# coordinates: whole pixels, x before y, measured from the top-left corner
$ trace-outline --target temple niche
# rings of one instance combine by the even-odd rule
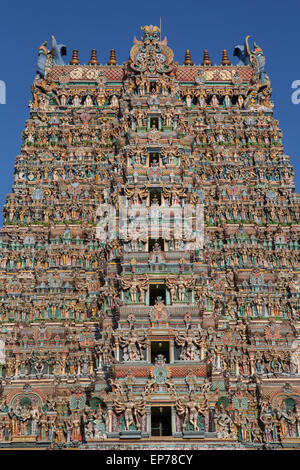
[[[200,65],[195,65],[188,49],[183,64],[174,61],[174,53],[155,25],[142,26],[142,39],[135,38],[126,63],[118,64],[115,50],[111,50],[107,64],[101,64],[93,48],[88,65],[82,65],[76,48],[69,63],[65,64],[66,46],[52,37],[52,44],[43,43],[38,50],[38,69],[31,88],[30,115],[25,123],[20,152],[15,161],[14,183],[3,208],[4,222],[0,238],[0,448],[68,448],[109,450],[144,449],[253,449],[298,448],[300,443],[299,195],[295,193],[294,174],[289,157],[284,153],[282,131],[273,115],[272,84],[266,72],[264,51],[247,36],[243,45],[234,47],[233,64],[224,49],[220,65],[213,65],[206,49]]]

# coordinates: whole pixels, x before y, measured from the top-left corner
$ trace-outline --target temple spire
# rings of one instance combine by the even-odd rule
[[[212,63],[209,56],[207,48],[206,50],[205,48],[204,53],[203,60],[201,64],[202,65],[207,65],[211,66],[212,64]]]
[[[114,49],[113,48],[110,52],[110,57],[108,63],[107,61],[107,65],[117,65],[116,54]]]
[[[70,65],[79,65],[80,63],[79,59],[78,58],[78,50],[74,49],[73,51],[72,58],[70,62]]]
[[[94,49],[92,49],[91,53],[91,57],[89,63],[89,65],[99,65],[99,63],[97,57],[97,51]]]
[[[227,65],[231,65],[231,63],[228,56],[227,51],[228,50],[224,49],[222,54],[222,58],[221,65],[225,66]]]
[[[186,50],[185,57],[184,65],[190,65],[190,66],[194,65],[194,63],[191,58],[190,50]]]

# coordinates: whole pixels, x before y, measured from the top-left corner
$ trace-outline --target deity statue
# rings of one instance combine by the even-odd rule
[[[195,331],[190,328],[188,328],[185,333],[175,331],[175,339],[176,345],[181,347],[180,360],[197,361],[201,360],[200,349],[202,343],[201,340],[201,336],[199,331],[195,330]]]
[[[140,361],[144,359],[142,350],[146,348],[147,343],[147,339],[144,331],[141,335],[137,333],[139,332],[133,329],[128,332],[122,334],[121,332],[117,334],[118,340],[120,345],[123,350],[123,357],[124,361]]]
[[[133,429],[140,430],[141,426],[139,416],[143,416],[145,413],[145,409],[146,403],[145,398],[139,399],[132,394],[128,393],[126,397],[118,397],[114,399],[114,406],[117,414],[123,414],[124,416],[125,425],[124,430],[129,431]]]
[[[205,416],[208,409],[208,404],[206,399],[201,400],[200,396],[191,391],[188,397],[181,398],[177,398],[175,404],[177,412],[179,416],[184,415],[183,430],[185,432],[190,425],[193,432],[199,432],[199,416]]]
[[[236,436],[236,430],[232,419],[229,413],[224,407],[221,403],[218,407],[218,409],[215,417],[216,423],[217,434],[218,438],[226,439],[235,438]]]
[[[133,302],[134,303],[138,301],[137,294],[139,289],[139,303],[144,303],[145,299],[145,291],[148,291],[149,281],[147,277],[139,278],[134,275],[133,275],[131,279],[130,280],[122,278],[121,281],[122,288],[125,290],[129,290],[130,298],[132,303]]]

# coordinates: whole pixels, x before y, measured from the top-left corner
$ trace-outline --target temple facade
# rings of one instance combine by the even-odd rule
[[[80,64],[78,51],[74,49],[70,63],[65,65],[66,46],[53,40],[49,50],[46,41],[38,50],[38,71],[32,85],[29,119],[25,122],[20,153],[16,158],[13,188],[6,200],[0,242],[0,448],[151,450],[300,448],[300,319],[299,296],[299,195],[295,193],[290,157],[285,155],[278,121],[273,117],[272,86],[265,70],[265,55],[254,41],[252,50],[247,36],[244,44],[234,47],[233,65],[224,49],[220,65],[213,65],[206,49],[201,64],[195,65],[188,49],[182,65],[175,61],[173,51],[161,37],[159,28],[151,25],[142,27],[142,39],[135,39],[127,62],[119,65],[113,49],[106,65],[100,64],[94,49],[87,65]]]

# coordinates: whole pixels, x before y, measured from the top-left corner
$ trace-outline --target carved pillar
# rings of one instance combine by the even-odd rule
[[[209,426],[208,431],[211,432],[216,432],[215,425],[215,421],[214,417],[215,413],[215,407],[213,406],[212,405],[209,409]]]
[[[254,351],[249,352],[250,368],[250,375],[254,375],[255,373],[255,364]]]
[[[170,341],[170,363],[174,363],[174,358],[175,342],[173,337]]]
[[[171,407],[171,430],[173,436],[175,432],[176,434],[176,408],[173,404]]]
[[[149,405],[146,406],[146,412],[145,410],[146,416],[146,433],[150,435],[148,436],[151,436],[151,406]]]
[[[119,363],[120,359],[120,351],[119,340],[117,336],[115,338],[115,347],[116,355],[116,359]]]

